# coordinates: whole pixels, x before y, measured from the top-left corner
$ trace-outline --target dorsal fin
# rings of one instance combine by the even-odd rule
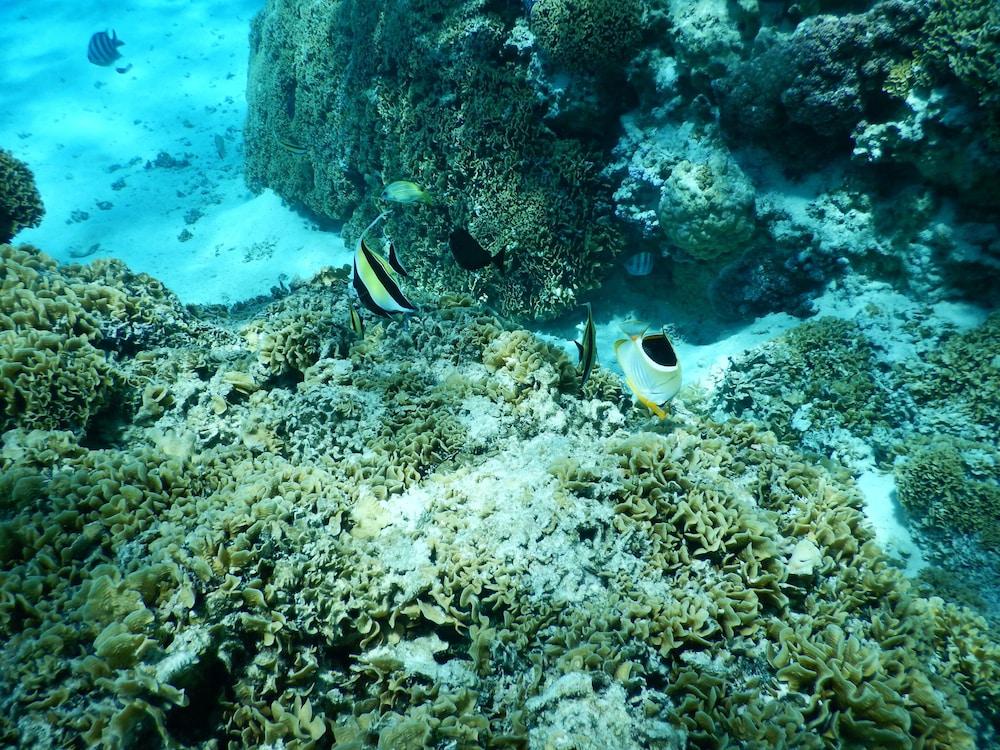
[[[400,261],[396,252],[394,243],[391,239],[389,242],[388,261],[393,270],[404,277],[408,277],[409,275]]]

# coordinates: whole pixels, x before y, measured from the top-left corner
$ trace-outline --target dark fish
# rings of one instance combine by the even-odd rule
[[[582,342],[574,341],[579,351],[579,360],[581,376],[581,387],[586,383],[596,360],[597,351],[596,342],[596,331],[592,315],[592,311],[590,303],[586,304],[588,314],[582,337]]]
[[[450,248],[455,259],[459,266],[468,271],[473,271],[481,269],[491,264],[495,265],[502,273],[504,269],[504,260],[505,250],[501,250],[495,255],[491,256],[473,236],[466,230],[462,228],[455,228],[451,233],[449,240]]]
[[[652,252],[644,251],[635,254],[626,260],[624,267],[627,273],[632,276],[645,276],[650,274],[653,268],[654,262],[654,256]]]
[[[390,317],[397,312],[405,314],[415,312],[416,308],[405,296],[390,273],[391,267],[385,259],[370,249],[362,236],[359,241],[354,260],[352,279],[352,284],[363,305],[372,312],[383,317]]]
[[[388,262],[389,264],[395,272],[404,277],[408,277],[409,275],[400,261],[396,252],[394,243],[390,239],[388,254]]]
[[[127,65],[122,67],[116,67],[115,69],[117,73],[122,74],[126,73],[131,70],[133,66],[131,62]]]
[[[117,38],[116,33],[113,29],[110,36],[105,30],[92,35],[88,44],[87,57],[90,63],[100,66],[110,66],[122,56],[117,47],[123,46],[124,42]]]

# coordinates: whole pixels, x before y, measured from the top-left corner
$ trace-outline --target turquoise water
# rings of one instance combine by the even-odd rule
[[[651,0],[288,1],[0,7],[10,43],[0,87],[0,331],[0,746],[31,748],[748,748],[995,748],[1000,724],[1000,535],[1000,327],[995,292],[999,265],[1000,17],[991,2],[771,3]],[[125,44],[114,53],[99,32],[113,30]]]

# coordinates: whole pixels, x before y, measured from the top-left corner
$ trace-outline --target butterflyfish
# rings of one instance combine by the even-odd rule
[[[615,355],[625,375],[626,383],[638,402],[642,404],[661,419],[666,419],[666,414],[662,407],[678,392],[681,386],[681,366],[674,348],[665,333],[647,334],[643,332],[615,342]]]
[[[449,238],[449,246],[454,257],[459,266],[468,271],[473,271],[481,269],[491,264],[495,266],[502,272],[504,268],[505,249],[501,249],[497,254],[491,256],[487,250],[464,228],[454,228]]]
[[[93,64],[104,67],[110,66],[121,57],[121,53],[117,49],[125,43],[117,37],[116,33],[113,29],[110,35],[105,31],[94,33],[89,40],[87,52],[87,60]]]
[[[587,302],[587,317],[582,334],[582,341],[574,341],[578,349],[579,355],[579,370],[581,374],[581,387],[587,382],[595,362],[597,354],[596,339],[596,329],[593,321],[591,305]]]
[[[369,247],[363,235],[359,240],[354,259],[352,278],[352,284],[362,304],[374,314],[384,317],[389,317],[397,313],[405,314],[415,312],[416,308],[403,293],[393,277],[393,270],[388,261]]]
[[[404,204],[422,203],[429,205],[433,203],[433,199],[431,195],[415,182],[403,180],[399,180],[388,184],[384,188],[381,194],[381,199],[386,201]]]
[[[349,307],[349,320],[351,329],[358,338],[364,338],[364,324],[360,314],[355,305],[351,304]]]
[[[640,277],[649,275],[652,271],[654,264],[654,256],[652,252],[648,251],[642,251],[631,256],[625,261],[624,266],[625,271],[631,276]]]

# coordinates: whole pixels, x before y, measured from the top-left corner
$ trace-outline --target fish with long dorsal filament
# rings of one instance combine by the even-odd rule
[[[377,315],[384,317],[391,317],[395,314],[407,314],[415,312],[416,308],[403,293],[394,277],[401,265],[396,257],[394,248],[390,246],[396,267],[368,245],[366,235],[376,223],[386,216],[388,212],[382,212],[362,233],[358,240],[351,277],[351,284],[363,306]]]
[[[582,331],[581,341],[574,341],[578,349],[579,355],[579,370],[581,374],[581,388],[586,384],[597,358],[596,331],[593,319],[591,304],[587,302],[587,318]]]

